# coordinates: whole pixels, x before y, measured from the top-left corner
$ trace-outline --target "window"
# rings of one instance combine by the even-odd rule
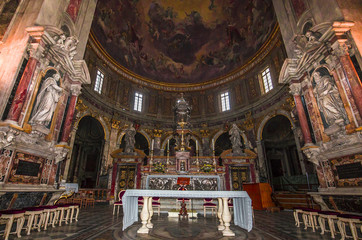
[[[104,78],[104,74],[99,70],[97,70],[97,74],[95,83],[94,87],[94,91],[98,92],[100,95],[102,91],[102,87]]]
[[[142,111],[143,95],[143,94],[136,92],[135,94],[134,109],[136,111],[142,112],[140,111]]]
[[[222,112],[230,110],[230,106],[229,93],[227,92],[225,92],[220,95],[221,101],[221,108]]]
[[[273,89],[272,81],[270,71],[270,69],[269,68],[265,69],[262,73],[262,77],[264,89],[265,94],[266,93]]]

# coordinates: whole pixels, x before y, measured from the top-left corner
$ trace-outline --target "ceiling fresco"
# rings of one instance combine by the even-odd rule
[[[197,83],[211,80],[229,73],[243,65],[249,58],[253,56],[266,40],[274,28],[276,21],[271,0],[121,0],[109,0],[107,1],[99,1],[93,22],[92,29],[95,37],[109,55],[125,68],[141,76],[158,81],[170,83]]]

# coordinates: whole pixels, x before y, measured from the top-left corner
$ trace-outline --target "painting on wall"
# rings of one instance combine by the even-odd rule
[[[248,0],[240,1],[218,0],[129,0],[110,0],[108,1],[98,1],[92,28],[95,37],[110,56],[126,68],[141,76],[160,81],[174,83],[191,83],[207,81],[224,75],[242,66],[248,59],[252,57],[268,38],[274,28],[276,21],[271,0]]]
[[[8,181],[12,183],[27,184],[39,184],[41,175],[42,174],[43,166],[47,159],[41,157],[32,155],[27,153],[16,152],[14,157],[13,164]]]

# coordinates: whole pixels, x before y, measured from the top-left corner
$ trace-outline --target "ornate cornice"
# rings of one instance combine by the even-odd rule
[[[205,82],[192,84],[178,83],[166,83],[143,77],[132,72],[121,65],[109,55],[96,38],[93,32],[90,33],[89,46],[95,51],[96,55],[106,63],[108,67],[116,72],[125,79],[133,82],[141,86],[153,88],[159,90],[179,92],[199,91],[216,87],[240,78],[241,77],[256,66],[276,47],[280,45],[282,41],[278,24],[277,23],[268,39],[253,57],[249,58],[245,64],[236,70],[224,76]]]

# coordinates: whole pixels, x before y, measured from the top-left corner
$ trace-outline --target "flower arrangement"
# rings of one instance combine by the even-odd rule
[[[165,165],[160,162],[157,162],[153,164],[153,168],[155,172],[159,172],[164,173],[165,171]]]
[[[214,170],[214,166],[210,164],[204,164],[204,165],[200,167],[200,170],[204,172],[212,172],[210,171]]]

